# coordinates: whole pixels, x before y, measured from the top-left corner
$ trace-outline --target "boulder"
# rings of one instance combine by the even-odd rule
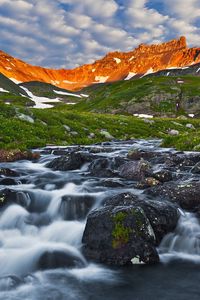
[[[159,261],[159,258],[155,246],[155,236],[152,228],[143,210],[139,207],[128,206],[124,207],[117,206],[117,207],[108,206],[94,211],[89,214],[85,230],[83,236],[83,252],[87,258],[99,262],[117,266],[130,264],[133,259],[137,257],[139,258],[140,262],[147,263],[155,263]]]
[[[95,203],[95,198],[89,195],[65,195],[67,196],[63,196],[62,199],[60,209],[60,213],[64,220],[81,220],[85,219],[92,207]]]
[[[164,236],[168,233],[174,230],[177,224],[179,217],[179,213],[177,207],[173,204],[167,201],[141,200],[135,195],[130,192],[114,195],[113,197],[109,197],[104,200],[104,206],[129,206],[140,207],[145,211],[146,216],[149,220],[154,232],[156,238],[157,246]]]
[[[85,163],[90,162],[93,158],[92,154],[81,152],[73,152],[66,155],[62,156],[55,159],[50,162],[45,166],[54,170],[66,171],[80,169]]]
[[[167,170],[161,170],[159,171],[158,171],[154,173],[153,172],[153,177],[163,183],[166,182],[173,180],[173,177],[171,172]]]
[[[151,165],[146,161],[142,159],[139,161],[130,161],[124,164],[120,167],[120,171],[119,175],[124,178],[132,180],[142,180],[146,177],[152,176],[151,175],[152,171],[151,169]]]
[[[51,269],[68,267],[69,268],[79,267],[83,267],[86,265],[85,264],[84,260],[80,257],[76,255],[71,251],[51,250],[47,250],[41,255],[38,262],[37,267],[42,270]]]
[[[123,165],[127,160],[123,158],[119,157],[110,158],[104,157],[103,157],[101,158],[96,159],[89,165],[88,169],[90,173],[92,176],[101,177],[109,177],[118,176],[118,173],[119,167]]]
[[[200,162],[199,162],[191,169],[191,173],[196,174],[200,174]]]
[[[162,200],[164,199],[176,203],[183,209],[190,211],[195,212],[200,204],[200,186],[199,182],[193,182],[189,183],[181,183],[183,184],[168,183],[161,186],[152,187],[145,191],[148,195],[151,195],[152,197],[156,197]]]
[[[0,168],[0,175],[2,175],[8,177],[18,177],[19,175],[19,173],[13,170],[6,168]]]
[[[0,207],[4,206],[8,204],[12,204],[13,203],[21,205],[21,206],[26,208],[30,205],[31,201],[29,194],[25,192],[22,192],[9,189],[5,188],[7,189],[0,190]]]

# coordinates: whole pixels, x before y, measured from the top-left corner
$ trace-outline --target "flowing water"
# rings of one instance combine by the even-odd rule
[[[45,167],[46,163],[55,158],[51,150],[48,154],[44,154],[37,163],[26,161],[0,164],[0,166],[12,169],[20,173],[21,184],[8,187],[18,192],[18,199],[21,205],[15,203],[11,204],[1,211],[0,218],[0,300],[33,300],[37,299],[46,300],[96,300],[133,299],[137,300],[176,299],[200,299],[200,225],[194,214],[182,212],[178,225],[175,232],[168,234],[163,240],[159,248],[160,257],[162,263],[154,266],[137,265],[125,268],[110,268],[87,261],[81,253],[81,241],[86,222],[86,215],[94,208],[101,206],[101,202],[106,196],[128,191],[133,191],[142,197],[142,191],[131,188],[126,181],[126,187],[115,188],[102,186],[102,179],[88,176],[86,164],[81,170],[64,172],[51,170]],[[166,151],[175,152],[171,149],[159,149],[159,141],[137,141],[129,143],[114,143],[108,146],[104,145],[104,150],[107,146],[110,150],[100,154],[107,157],[124,156],[131,147],[159,152]],[[54,253],[54,264],[50,261]],[[64,197],[68,197],[68,201],[63,201]],[[75,199],[79,200],[81,204],[77,204]],[[0,185],[0,190],[6,187]]]

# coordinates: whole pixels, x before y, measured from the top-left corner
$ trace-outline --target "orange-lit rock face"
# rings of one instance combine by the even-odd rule
[[[158,45],[141,45],[133,51],[127,53],[115,52],[107,54],[103,59],[97,61],[92,64],[84,65],[72,70],[54,70],[30,65],[20,60],[14,58],[5,53],[0,51],[0,72],[6,76],[21,82],[34,81],[40,81],[50,83],[59,87],[71,90],[77,90],[89,85],[96,83],[106,82],[110,82],[132,77],[135,74],[141,74],[149,73],[173,67],[183,67],[200,62],[200,48],[187,48],[185,37],[182,37],[178,40],[173,40],[169,42]]]

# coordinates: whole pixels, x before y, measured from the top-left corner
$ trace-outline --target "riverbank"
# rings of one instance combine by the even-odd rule
[[[125,140],[142,138],[146,139],[153,138],[163,139],[163,146],[169,147],[174,147],[179,150],[185,150],[198,151],[200,148],[200,120],[191,118],[181,117],[172,119],[166,118],[157,118],[149,119],[148,116],[138,117],[119,115],[99,114],[71,111],[68,110],[65,105],[59,105],[55,108],[42,110],[43,109],[34,109],[11,105],[0,104],[0,149],[17,150],[24,150],[42,147],[48,145],[59,145],[63,146],[76,144],[80,144],[84,145],[113,140]]]

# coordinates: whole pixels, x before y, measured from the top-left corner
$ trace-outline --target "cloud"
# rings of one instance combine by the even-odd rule
[[[181,0],[157,0],[153,1],[143,0],[62,0],[15,0],[13,5],[13,0],[0,0],[1,49],[32,64],[37,64],[54,68],[72,68],[81,64],[88,63],[100,58],[110,51],[120,50],[121,51],[129,51],[135,47],[140,43],[156,43],[170,39],[182,35],[187,35],[190,46],[198,43],[199,33],[200,33],[198,24],[200,13],[200,7],[199,0],[189,0],[184,2]]]

